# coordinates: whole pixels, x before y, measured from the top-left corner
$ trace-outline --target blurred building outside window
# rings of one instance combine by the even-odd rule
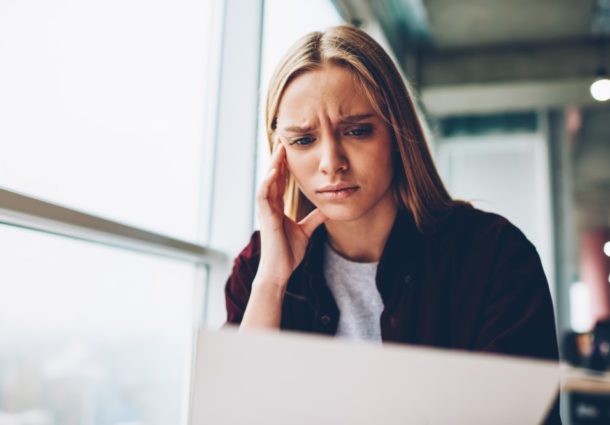
[[[170,0],[45,1],[35,0],[28,2],[0,2],[0,187],[7,193],[22,194],[158,235],[161,245],[170,238],[204,246],[207,242],[207,202],[208,170],[202,167],[206,156],[209,130],[210,87],[209,70],[216,65],[210,48],[219,25],[221,1]],[[4,202],[0,211],[0,425],[156,425],[186,424],[191,355],[195,327],[201,322],[207,271],[202,261],[178,260],[33,230],[19,227]]]

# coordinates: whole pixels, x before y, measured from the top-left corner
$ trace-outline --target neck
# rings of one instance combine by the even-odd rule
[[[332,248],[344,257],[352,261],[361,262],[379,262],[396,217],[397,211],[397,207],[393,201],[392,203],[385,206],[381,206],[377,211],[372,211],[361,217],[355,220],[347,221],[335,221],[329,220],[325,224],[328,235],[328,241]]]

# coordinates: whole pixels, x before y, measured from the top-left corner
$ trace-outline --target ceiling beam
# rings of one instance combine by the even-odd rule
[[[597,69],[599,52],[594,42],[584,41],[531,45],[521,45],[505,47],[428,52],[420,55],[421,87],[427,87],[442,85],[455,85],[521,81],[557,79],[594,78]]]
[[[427,112],[437,117],[467,114],[481,114],[499,112],[527,110],[534,110],[544,108],[562,108],[567,105],[580,106],[599,106],[599,102],[594,101],[588,91],[592,80],[585,78],[575,79],[539,80],[504,82],[481,84],[465,84],[430,86],[422,88],[420,96]]]

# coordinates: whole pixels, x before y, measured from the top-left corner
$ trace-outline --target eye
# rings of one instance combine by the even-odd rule
[[[315,139],[312,137],[308,136],[304,136],[304,137],[297,138],[292,140],[290,143],[290,145],[294,145],[295,144],[301,146],[303,146],[311,144]]]
[[[372,134],[373,130],[371,126],[361,126],[348,130],[345,134],[349,136],[360,137],[360,138],[368,136]]]

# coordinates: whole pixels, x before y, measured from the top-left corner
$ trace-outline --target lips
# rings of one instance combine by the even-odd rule
[[[346,183],[341,183],[333,185],[328,185],[316,191],[319,193],[334,192],[338,192],[343,190],[356,189],[358,188],[358,186],[354,184]]]
[[[356,192],[359,188],[356,184],[343,183],[338,184],[326,186],[321,189],[317,191],[320,197],[327,200],[340,200],[345,199],[349,197]]]

